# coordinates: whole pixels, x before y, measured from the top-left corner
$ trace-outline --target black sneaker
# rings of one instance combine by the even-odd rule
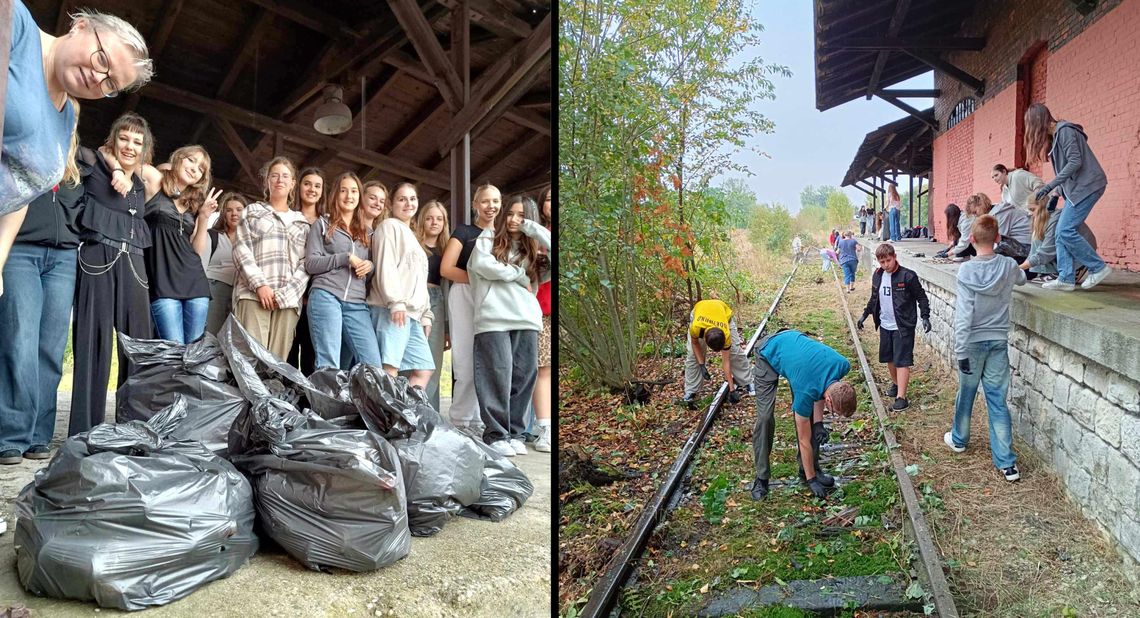
[[[22,453],[17,449],[7,449],[0,452],[0,464],[7,465],[20,464],[23,460]]]
[[[696,409],[697,403],[696,396],[697,395],[693,394],[685,396],[677,402],[679,406],[680,405],[685,407],[690,410]]]
[[[27,459],[38,460],[46,459],[50,458],[50,450],[47,446],[37,445],[38,446],[33,446],[23,453],[23,457]]]
[[[766,479],[760,479],[755,479],[751,489],[751,495],[753,499],[757,501],[765,499],[769,493],[769,481]]]
[[[890,388],[888,389],[886,394],[890,397],[897,397],[898,393],[898,388],[897,384],[892,384]]]
[[[906,398],[896,397],[894,404],[892,406],[892,410],[897,411],[901,411],[906,409],[909,407],[909,403]]]
[[[1020,478],[1019,469],[1015,465],[1007,468],[1003,470],[1004,477],[1007,481],[1012,482],[1018,481]]]

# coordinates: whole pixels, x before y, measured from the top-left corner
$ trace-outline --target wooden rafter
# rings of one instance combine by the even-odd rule
[[[508,91],[498,103],[494,105],[470,131],[471,138],[475,139],[487,130],[505,114],[519,97],[530,89],[539,76],[549,72],[550,57],[549,52],[541,61],[533,66],[522,78],[519,82]]]
[[[184,5],[184,0],[176,0],[168,6],[164,5],[161,19],[158,21],[147,40],[148,52],[151,59],[157,60],[161,55],[169,41],[175,23]],[[132,111],[136,108],[140,97],[137,91],[129,94],[125,97],[119,115]]]
[[[876,96],[885,101],[893,105],[932,128],[937,129],[938,123],[932,113],[922,112],[898,99],[897,97],[891,96],[880,90],[876,92]]]
[[[549,12],[530,35],[497,61],[480,76],[477,84],[473,85],[469,102],[456,114],[446,130],[439,146],[441,156],[459,141],[463,135],[470,132],[525,78],[533,78],[532,70],[545,58],[549,62],[551,43],[551,16]],[[524,94],[518,91],[514,99]]]
[[[447,175],[412,165],[405,161],[347,144],[307,127],[291,124],[227,103],[215,100],[181,89],[152,81],[141,93],[145,96],[199,113],[212,114],[236,124],[246,126],[268,134],[278,133],[283,137],[311,148],[339,148],[344,159],[376,167],[441,188],[449,188]]]
[[[879,91],[882,95],[891,96],[897,98],[938,98],[941,94],[941,89],[882,89]]]
[[[906,51],[907,54],[922,62],[937,71],[941,71],[950,77],[972,89],[978,97],[984,95],[985,85],[984,80],[977,78],[949,62],[942,59],[932,53],[917,51]]]
[[[457,110],[462,107],[462,84],[459,76],[449,61],[432,27],[414,0],[388,0],[389,5],[423,63],[432,76],[433,82],[451,108]]]
[[[897,51],[910,50],[933,50],[942,51],[959,50],[976,51],[984,49],[986,42],[985,37],[922,37],[918,38],[864,37],[851,37],[836,42],[826,47],[827,51],[838,50]]]
[[[320,33],[335,40],[350,41],[355,40],[363,36],[362,32],[345,22],[314,7],[320,7],[318,3],[301,2],[297,0],[248,0],[248,1],[305,27]]]
[[[489,168],[477,174],[472,173],[472,178],[476,180],[474,184],[479,185],[489,182],[503,181],[497,177],[506,168],[512,165],[516,160],[521,158],[528,151],[538,144],[549,141],[549,137],[539,134],[535,134],[518,146],[513,148],[506,156],[499,158],[497,162]]]
[[[518,108],[531,109],[539,109],[550,110],[552,103],[549,93],[533,93],[522,96],[517,103]]]
[[[887,39],[897,37],[902,27],[907,11],[909,10],[910,0],[897,0],[888,28],[886,35]],[[878,52],[869,83],[866,92],[866,99],[870,100],[872,96],[878,89],[879,81],[887,59],[889,52],[885,50]]]
[[[389,153],[399,152],[429,125],[429,120],[447,109],[447,105],[442,99],[442,95],[437,95],[419,110],[413,118],[402,124],[401,128],[380,147],[379,151]]]
[[[227,145],[237,160],[240,166],[255,186],[259,184],[258,169],[253,155],[230,122],[216,116],[212,116],[211,120],[222,136]]]
[[[503,115],[504,118],[516,124],[533,130],[542,135],[548,136],[552,135],[551,122],[538,113],[517,107],[507,110]]]
[[[227,98],[240,75],[257,49],[259,44],[268,31],[274,20],[274,13],[258,7],[246,30],[250,33],[248,37],[237,42],[233,47],[229,56],[233,58],[222,81],[215,93],[215,98],[221,100]],[[190,143],[198,143],[203,132],[211,122],[211,118],[207,116],[200,119],[191,135]]]
[[[512,11],[505,10],[490,0],[467,0],[470,11],[470,21],[499,36],[513,39],[524,38],[530,34],[531,28],[527,22],[515,16]],[[438,0],[440,5],[444,6],[454,11],[460,6],[462,0]]]

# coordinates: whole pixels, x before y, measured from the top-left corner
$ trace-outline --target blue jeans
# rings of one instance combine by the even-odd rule
[[[1078,229],[1090,213],[1092,208],[1103,194],[1104,188],[1073,204],[1067,204],[1061,210],[1060,217],[1056,230],[1056,247],[1058,276],[1059,280],[1071,284],[1075,283],[1075,266],[1084,265],[1092,275],[1104,269],[1106,265],[1096,251],[1079,233]]]
[[[344,302],[325,289],[314,288],[310,294],[306,312],[310,328],[310,335],[316,358],[316,368],[331,368],[350,369],[346,366],[340,366],[342,359],[342,341],[346,342],[356,362],[379,366],[381,359],[376,335],[371,322],[368,304],[362,303]]]
[[[955,446],[964,446],[969,442],[971,414],[979,383],[983,388],[988,411],[990,446],[993,465],[1001,470],[1015,465],[1016,457],[1012,450],[1012,426],[1006,400],[1010,379],[1010,365],[1008,357],[1008,344],[1006,340],[992,340],[967,344],[967,353],[972,374],[965,374],[959,371],[959,387],[956,401],[952,437]]]
[[[856,260],[852,260],[843,263],[842,267],[844,275],[844,284],[847,285],[854,282],[858,263]]]
[[[895,241],[901,240],[901,224],[900,220],[901,214],[901,209],[890,209],[888,212],[889,218],[890,236],[890,240]]]
[[[12,248],[3,271],[4,292],[0,299],[0,393],[0,450],[15,449],[24,452],[32,446],[48,446],[55,429],[56,398],[67,341],[75,288],[77,256],[76,249],[61,249],[17,242]]]
[[[379,344],[383,366],[394,367],[399,371],[408,370],[420,370],[435,371],[436,368],[428,341],[418,320],[406,316],[404,327],[399,327],[392,321],[389,309],[375,306],[370,308],[372,321]]]
[[[195,341],[204,334],[210,300],[209,296],[189,299],[182,299],[162,298],[152,301],[150,305],[157,338],[185,344]]]

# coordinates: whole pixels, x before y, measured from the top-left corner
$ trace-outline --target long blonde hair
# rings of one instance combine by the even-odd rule
[[[448,210],[437,200],[430,200],[417,211],[411,226],[416,238],[424,249],[429,255],[442,253],[450,238],[450,223]],[[443,227],[436,240],[435,247],[430,247],[425,243],[426,239],[425,223],[426,215],[432,208],[439,208],[443,214]]]
[[[77,158],[79,146],[78,126],[80,110],[80,106],[78,100],[68,94],[68,98],[71,102],[73,106],[75,121],[71,134],[68,151],[66,157],[64,174],[61,182],[72,186],[76,186],[82,181],[77,162]]]
[[[1047,208],[1050,197],[1047,195],[1038,200],[1033,200],[1036,208],[1032,215],[1032,239],[1040,241],[1044,240],[1045,234],[1049,219],[1051,215]]]

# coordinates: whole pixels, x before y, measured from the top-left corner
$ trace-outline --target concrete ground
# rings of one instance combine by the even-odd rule
[[[535,491],[524,507],[502,522],[494,523],[456,517],[434,538],[413,538],[411,554],[396,564],[372,573],[323,573],[307,570],[282,550],[262,550],[228,579],[212,582],[179,601],[144,612],[149,617],[285,617],[396,616],[405,618],[455,616],[549,616],[551,612],[551,457],[531,450],[527,455],[513,458],[534,484]],[[9,531],[0,536],[0,610],[19,602],[33,610],[32,616],[84,616],[118,611],[97,609],[96,604],[40,598],[28,594],[19,583],[12,540],[12,505],[19,492],[46,462],[25,461],[20,465],[0,466],[0,496]],[[70,394],[61,392],[56,434],[57,444],[66,433]],[[113,401],[109,402],[107,416],[113,418]]]

